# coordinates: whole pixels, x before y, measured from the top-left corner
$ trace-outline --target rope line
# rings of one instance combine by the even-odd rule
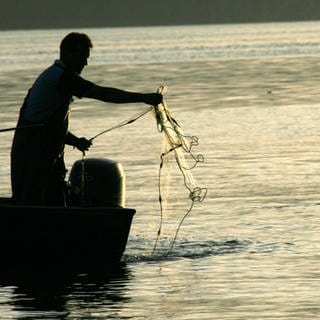
[[[153,108],[151,105],[148,109],[131,118],[120,123],[119,124],[102,131],[91,138],[88,140],[92,141],[101,135],[111,131],[118,128],[122,127],[126,125],[131,124],[149,112],[153,110]]]
[[[39,127],[41,127],[45,125],[41,123],[42,124],[35,124],[27,125],[23,125],[15,127],[0,129],[0,132],[14,131],[17,130],[30,128]]]

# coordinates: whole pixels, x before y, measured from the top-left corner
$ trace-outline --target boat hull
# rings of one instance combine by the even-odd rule
[[[135,210],[130,208],[112,207],[55,207],[33,206],[19,206],[10,204],[9,200],[0,199],[0,243],[1,265],[23,265],[29,263],[66,266],[89,267],[95,268],[100,265],[119,263],[125,250]]]

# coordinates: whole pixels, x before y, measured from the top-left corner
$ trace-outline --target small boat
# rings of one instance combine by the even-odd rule
[[[124,173],[120,164],[108,159],[89,158],[76,161],[71,170],[69,180],[71,185],[69,201],[66,206],[28,206],[12,204],[11,198],[0,198],[0,248],[1,266],[15,266],[24,265],[28,263],[65,266],[75,266],[80,268],[87,268],[120,263],[125,250],[135,209],[124,207]]]

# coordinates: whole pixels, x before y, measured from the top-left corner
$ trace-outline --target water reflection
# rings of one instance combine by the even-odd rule
[[[97,314],[105,316],[118,313],[123,302],[130,300],[126,292],[128,284],[131,280],[132,276],[125,263],[116,265],[103,269],[92,270],[88,273],[78,274],[70,271],[64,272],[49,268],[45,270],[29,269],[22,271],[3,271],[0,275],[0,290],[1,294],[0,311],[2,315],[9,314],[11,319],[14,314],[16,319],[22,320],[31,319],[77,319],[81,318],[86,319],[95,319]]]

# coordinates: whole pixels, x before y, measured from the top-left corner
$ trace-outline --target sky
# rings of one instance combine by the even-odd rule
[[[256,22],[289,21],[320,20],[320,0],[160,0],[37,0],[0,0],[0,30],[21,29],[66,28],[78,28],[129,26],[147,26],[202,24]]]

